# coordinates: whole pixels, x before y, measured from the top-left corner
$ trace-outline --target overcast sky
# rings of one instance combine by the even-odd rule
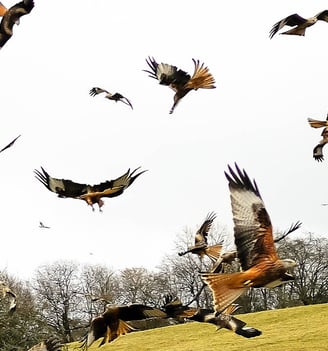
[[[327,237],[328,213],[326,184],[328,172],[328,148],[326,160],[320,164],[312,158],[312,150],[321,138],[321,130],[310,128],[306,118],[325,119],[328,111],[327,101],[328,23],[321,21],[307,30],[305,37],[277,35],[270,41],[269,32],[274,23],[294,12],[308,18],[327,8],[327,1],[224,1],[166,1],[156,5],[149,1],[70,0],[46,1],[35,0],[35,8],[15,26],[13,36],[0,52],[2,70],[0,79],[1,109],[0,148],[21,134],[13,147],[0,154],[1,174],[1,242],[0,269],[21,278],[29,278],[38,266],[62,259],[86,263],[100,263],[116,269],[142,266],[151,270],[159,265],[164,255],[172,253],[177,235],[187,227],[194,228],[202,222],[209,211],[217,212],[216,225],[226,226],[231,235],[233,226],[228,184],[224,175],[227,165],[235,162],[256,180],[275,230],[284,230],[299,219],[304,224],[291,238],[310,232]],[[92,184],[118,177],[131,168],[148,169],[119,197],[105,200],[103,212],[93,211],[81,200],[58,198],[34,178],[33,170],[43,167],[54,177]],[[158,61],[175,65],[189,73],[193,72],[192,57],[205,63],[216,80],[216,89],[192,91],[182,100],[172,115],[168,113],[173,101],[174,92],[151,78],[142,70],[147,68],[145,60],[150,55]],[[88,91],[95,86],[121,93],[132,101],[134,108],[105,99],[102,95],[91,97]],[[38,228],[39,220],[52,228],[48,230]],[[17,2],[8,0],[4,3],[8,8]]]

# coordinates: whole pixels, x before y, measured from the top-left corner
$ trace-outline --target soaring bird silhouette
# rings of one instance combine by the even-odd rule
[[[323,148],[328,142],[328,127],[325,127],[322,132],[321,134],[322,138],[316,146],[314,147],[313,152],[313,158],[317,161],[322,162],[324,159],[323,152]]]
[[[100,198],[107,197],[115,197],[121,195],[135,180],[139,176],[147,170],[134,174],[140,167],[137,168],[130,173],[130,169],[123,175],[113,180],[107,181],[94,185],[83,184],[74,182],[71,180],[52,178],[41,166],[41,171],[37,170],[34,171],[36,177],[47,189],[57,194],[62,198],[71,198],[83,200],[94,209],[93,205],[97,203],[100,211],[105,202]]]
[[[204,255],[208,256],[214,263],[219,257],[223,245],[219,244],[208,246],[208,241],[207,239],[209,231],[213,222],[217,215],[213,212],[207,213],[207,215],[203,223],[196,233],[195,238],[195,245],[188,247],[187,251],[183,252],[178,252],[179,256],[182,256],[188,253],[197,254],[201,259]]]
[[[39,228],[44,229],[50,229],[50,227],[43,224],[43,222],[39,221]]]
[[[21,135],[19,135],[15,138],[8,144],[0,150],[0,153],[13,146],[13,145],[16,141]]]
[[[112,341],[118,337],[127,333],[138,330],[129,325],[128,321],[146,319],[144,318],[162,317],[166,317],[166,313],[159,309],[140,304],[131,304],[129,305],[107,305],[105,311],[100,315],[92,319],[89,330],[82,343],[81,347],[86,349],[98,339],[103,338],[98,346],[101,346]]]
[[[27,351],[61,351],[63,345],[58,338],[59,337],[54,336],[52,337],[50,337],[39,343],[35,345]]]
[[[192,59],[194,64],[194,74],[191,76],[186,72],[180,69],[175,66],[163,63],[158,64],[154,58],[148,57],[146,61],[150,69],[142,71],[149,73],[149,77],[159,80],[159,84],[166,85],[173,89],[175,92],[174,99],[174,103],[169,113],[172,114],[179,101],[188,93],[192,90],[196,90],[200,88],[205,89],[214,89],[215,80],[207,67],[202,63],[201,65],[199,60]]]
[[[270,39],[281,29],[285,26],[295,27],[287,31],[279,34],[295,35],[304,36],[307,28],[315,24],[319,20],[323,21],[328,22],[328,10],[325,10],[310,18],[304,18],[295,13],[277,22],[272,28],[269,35]]]
[[[129,106],[133,109],[133,107],[130,101],[125,97],[119,93],[117,92],[113,94],[112,94],[106,90],[103,89],[98,87],[93,87],[89,92],[89,93],[91,96],[95,96],[102,93],[106,93],[104,97],[110,100],[112,100],[116,102],[120,101]]]
[[[2,294],[2,298],[8,298],[9,300],[9,313],[11,314],[16,311],[16,306],[17,300],[16,295],[4,281],[0,281],[0,291]]]
[[[15,24],[19,23],[19,19],[23,16],[30,13],[34,6],[34,0],[24,0],[17,3],[8,9],[0,2],[0,15],[2,18],[0,25],[0,48],[2,48],[6,43],[13,35],[13,28]]]
[[[226,177],[229,183],[230,194],[234,225],[234,231],[235,243],[242,271],[233,273],[202,273],[202,278],[212,291],[214,303],[214,308],[217,312],[221,312],[230,305],[241,295],[250,288],[266,287],[273,288],[282,284],[293,281],[294,277],[287,271],[296,265],[295,261],[288,259],[280,259],[275,248],[270,217],[266,209],[255,181],[252,182],[245,171],[241,171],[236,163],[235,165],[237,174],[228,166],[230,174],[225,172]]]

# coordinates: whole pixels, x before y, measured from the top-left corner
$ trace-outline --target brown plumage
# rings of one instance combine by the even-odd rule
[[[178,253],[180,257],[188,253],[196,254],[202,259],[206,254],[214,263],[219,257],[223,245],[219,244],[208,246],[208,241],[207,239],[209,231],[216,216],[215,212],[211,212],[207,214],[207,215],[203,223],[196,233],[195,236],[195,245],[188,247],[187,251]]]
[[[237,173],[235,173],[229,165],[229,174],[225,172],[226,177],[229,182],[230,195],[234,225],[234,231],[235,243],[242,271],[229,274],[211,273],[203,273],[202,277],[204,281],[212,290],[215,310],[221,312],[231,304],[241,295],[250,288],[264,287],[273,288],[287,282],[294,280],[294,277],[288,273],[288,269],[297,265],[293,260],[287,259],[282,260],[278,257],[273,238],[271,221],[264,204],[255,181],[252,182],[245,171],[241,171],[235,163]]]
[[[13,6],[8,9],[0,2],[0,14],[2,18],[0,25],[0,48],[2,48],[6,43],[13,35],[13,28],[15,24],[19,22],[20,17],[30,13],[34,6],[34,0],[24,0],[17,3]]]
[[[28,350],[29,351],[61,351],[63,345],[58,338],[54,336],[55,337],[50,337],[39,343]]]
[[[41,171],[37,170],[34,170],[35,176],[47,189],[57,194],[62,198],[71,198],[85,200],[92,208],[94,211],[93,205],[97,203],[100,211],[104,203],[102,199],[104,197],[115,197],[121,195],[135,180],[139,176],[147,170],[134,174],[140,167],[130,172],[130,169],[123,175],[113,180],[107,181],[94,185],[83,184],[74,182],[70,180],[53,178],[41,167]]]
[[[119,93],[115,92],[117,93],[112,94],[106,90],[103,89],[98,87],[93,87],[89,92],[89,93],[91,96],[95,96],[102,93],[106,93],[104,97],[110,100],[112,100],[116,102],[120,101],[129,106],[133,109],[133,107],[130,101],[125,97]]]
[[[9,302],[9,306],[8,310],[10,314],[14,313],[16,309],[16,305],[17,301],[16,295],[4,281],[0,281],[0,291],[2,295],[2,298],[7,299],[8,299]]]
[[[323,148],[328,142],[328,127],[325,127],[322,132],[321,134],[322,138],[316,146],[314,147],[313,152],[313,157],[316,161],[321,162],[324,160],[323,152]]]
[[[313,128],[318,128],[327,127],[328,125],[328,114],[326,120],[320,120],[309,118],[308,117],[308,121],[309,125]]]
[[[19,135],[15,138],[8,144],[0,150],[0,153],[13,146],[13,145],[16,141],[21,135]]]
[[[304,36],[307,28],[315,24],[319,20],[323,21],[328,22],[328,10],[324,10],[319,13],[313,17],[307,19],[302,17],[295,13],[277,22],[272,28],[269,35],[270,39],[281,29],[285,26],[295,27],[287,31],[279,34],[295,35]]]
[[[169,113],[172,114],[179,101],[188,93],[192,90],[196,90],[200,88],[205,89],[214,89],[215,80],[207,67],[202,63],[201,65],[199,60],[192,59],[194,64],[194,74],[191,76],[186,72],[172,65],[162,63],[158,64],[154,58],[149,57],[146,60],[150,70],[142,70],[149,73],[149,77],[159,80],[159,84],[168,86],[175,91],[174,99],[174,103]]]
[[[98,339],[102,338],[102,340],[98,346],[103,345],[112,341],[118,337],[127,333],[138,330],[129,325],[128,321],[156,317],[166,317],[166,313],[159,309],[140,304],[131,304],[129,305],[107,305],[104,313],[94,318],[91,322],[88,333],[84,339],[81,347],[86,349],[94,343]]]

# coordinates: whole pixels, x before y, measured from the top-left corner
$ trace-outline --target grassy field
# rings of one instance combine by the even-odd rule
[[[110,343],[98,348],[98,341],[87,350],[92,351],[172,351],[178,350],[183,351],[250,351],[328,351],[328,304],[315,305],[298,307],[240,315],[240,319],[246,322],[248,326],[252,326],[262,331],[262,336],[250,339],[246,339],[227,330],[216,331],[216,326],[208,324],[195,322],[144,331],[130,333],[117,339]],[[79,350],[80,343],[70,343],[68,351]]]

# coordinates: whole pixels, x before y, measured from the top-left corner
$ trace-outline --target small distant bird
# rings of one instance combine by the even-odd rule
[[[13,35],[13,29],[14,25],[19,23],[19,19],[23,16],[30,13],[34,6],[34,0],[24,0],[19,2],[8,9],[0,2],[0,15],[2,18],[0,25],[0,48],[2,48],[6,43]]]
[[[188,247],[187,251],[178,253],[179,256],[182,256],[188,253],[197,254],[202,259],[204,255],[208,256],[214,263],[219,257],[223,245],[219,244],[208,246],[208,241],[207,239],[209,231],[213,222],[217,215],[213,212],[209,212],[203,223],[196,233],[195,238],[195,246]]]
[[[130,169],[123,175],[113,180],[107,181],[94,185],[83,184],[74,182],[71,180],[52,178],[41,166],[41,171],[37,170],[34,170],[35,176],[47,189],[55,193],[62,198],[71,198],[83,200],[94,209],[93,205],[98,204],[99,209],[101,212],[101,207],[105,204],[101,198],[106,197],[115,197],[120,195],[134,182],[136,178],[143,174],[146,170],[140,172],[135,174],[135,173],[140,167],[137,168],[130,173]]]
[[[292,281],[296,279],[287,271],[296,265],[296,262],[290,259],[280,259],[275,248],[270,217],[266,209],[255,181],[252,182],[245,171],[241,171],[236,163],[236,174],[230,166],[228,166],[230,173],[224,172],[229,183],[230,194],[234,225],[234,231],[235,243],[242,271],[233,273],[202,273],[202,278],[212,291],[214,304],[214,309],[218,312],[222,312],[240,296],[250,288],[257,288],[262,287],[273,288]]]
[[[103,338],[98,346],[101,346],[112,341],[121,335],[138,330],[132,327],[128,322],[129,321],[155,317],[166,317],[166,313],[159,309],[140,304],[131,304],[129,305],[107,305],[105,311],[100,315],[92,319],[89,330],[82,343],[81,347],[86,349],[94,343],[97,339]]]
[[[130,101],[125,97],[119,93],[112,94],[106,90],[103,89],[98,87],[93,87],[89,92],[89,93],[91,96],[95,96],[102,93],[106,93],[104,97],[110,100],[114,100],[116,102],[120,101],[129,106],[133,109],[133,107]]]
[[[62,349],[63,344],[60,341],[58,337],[54,336],[52,337],[50,337],[34,346],[27,351],[61,351]]]
[[[310,118],[308,118],[308,121],[310,125],[312,128],[316,128],[327,127],[328,125],[328,113],[327,116],[326,120],[318,120]]]
[[[325,10],[310,18],[304,18],[295,13],[277,22],[272,28],[269,35],[270,39],[281,29],[285,26],[295,27],[287,31],[279,34],[283,34],[305,36],[305,29],[313,25],[319,20],[323,21],[328,22],[328,10]]]
[[[321,134],[322,138],[316,146],[314,147],[313,152],[313,157],[316,161],[321,162],[324,160],[323,152],[323,148],[328,142],[328,127],[325,127],[322,132]]]
[[[16,308],[17,298],[16,300],[16,295],[4,281],[0,281],[0,292],[2,292],[2,297],[4,298],[8,298],[9,300],[9,313],[11,314],[15,312]]]
[[[40,221],[39,224],[39,228],[46,229],[50,229],[50,227],[43,224],[44,223]]]
[[[186,72],[172,65],[163,63],[158,64],[154,58],[148,57],[146,61],[151,70],[143,70],[144,72],[149,73],[149,77],[159,80],[159,84],[168,86],[175,91],[174,99],[174,103],[169,113],[172,114],[179,101],[188,93],[192,90],[196,90],[200,88],[205,89],[214,89],[215,80],[207,67],[202,63],[201,65],[199,60],[192,59],[194,64],[194,74],[191,76]]]
[[[7,145],[0,150],[0,153],[11,147],[12,147],[15,142],[21,135],[19,135],[14,139]]]

